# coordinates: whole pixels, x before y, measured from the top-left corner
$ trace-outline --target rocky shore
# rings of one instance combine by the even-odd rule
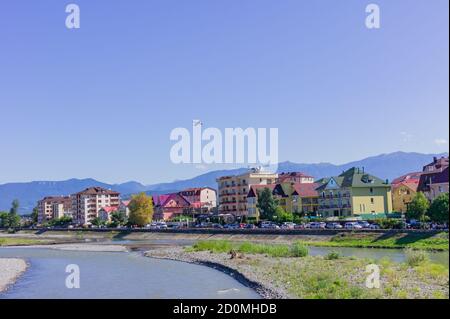
[[[26,262],[22,259],[12,258],[0,258],[0,293],[5,291],[8,287],[15,283],[18,278],[25,272],[28,266]]]
[[[186,262],[210,267],[220,271],[231,276],[242,284],[256,291],[263,299],[285,299],[292,298],[286,292],[275,285],[269,280],[258,275],[249,264],[249,256],[238,256],[232,260],[229,254],[212,254],[206,251],[194,252],[186,252],[183,247],[168,247],[155,249],[145,252],[145,256],[155,258],[165,259]],[[252,258],[259,258],[253,255]],[[245,261],[240,258],[245,258]]]

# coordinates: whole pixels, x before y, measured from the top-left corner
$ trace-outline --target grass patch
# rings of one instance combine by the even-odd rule
[[[344,247],[367,248],[410,248],[419,250],[440,251],[449,251],[449,242],[448,233],[443,233],[435,235],[431,235],[426,233],[396,233],[386,234],[346,233],[342,233],[333,237],[327,241],[309,241],[304,243],[311,246],[326,247]]]
[[[429,257],[427,253],[424,251],[419,250],[415,250],[411,248],[406,248],[405,251],[406,258],[406,262],[409,266],[414,267],[418,266],[428,261],[429,261]]]
[[[272,257],[303,257],[308,255],[308,251],[307,247],[299,242],[296,242],[291,245],[283,244],[263,244],[247,242],[242,243],[238,243],[225,240],[209,240],[207,241],[200,241],[196,243],[191,247],[187,248],[187,251],[209,251],[215,253],[228,253],[232,250],[240,253],[253,254],[263,254]]]
[[[50,243],[46,240],[34,239],[14,238],[0,238],[0,246],[19,246],[30,245],[45,244]]]

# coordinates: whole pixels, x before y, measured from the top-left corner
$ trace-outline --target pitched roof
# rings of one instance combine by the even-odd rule
[[[100,187],[90,187],[80,192],[76,193],[76,195],[96,195],[100,194],[111,195],[119,195],[120,193]]]
[[[396,184],[403,182],[410,181],[417,181],[417,183],[420,179],[421,174],[422,176],[422,172],[412,172],[407,174],[406,174],[399,177],[393,180],[392,183],[393,185]]]
[[[188,200],[178,193],[170,193],[172,194],[159,195],[153,196],[153,202],[155,206],[161,206],[163,207],[173,200],[177,203],[178,207],[190,206],[190,202]]]
[[[301,197],[317,197],[318,193],[316,189],[319,185],[320,184],[314,183],[296,183],[293,185],[294,191],[294,195],[296,194]]]
[[[114,212],[118,210],[118,207],[114,206],[106,206],[100,209],[102,210],[108,213],[108,214]]]
[[[336,182],[338,186],[342,188],[357,187],[390,187],[390,184],[383,180],[367,173],[363,170],[356,167],[352,167],[338,176],[328,178],[321,181],[321,185],[316,189],[319,191],[325,189],[330,180],[332,179]]]
[[[256,197],[258,191],[262,191],[263,189],[268,188],[268,189],[273,191],[274,187],[275,189],[276,184],[271,184],[261,185],[257,184],[259,185],[251,185],[250,188],[249,192],[247,196],[248,197]]]

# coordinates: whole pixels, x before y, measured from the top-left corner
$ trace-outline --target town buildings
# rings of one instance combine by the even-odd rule
[[[406,213],[408,208],[408,204],[412,201],[416,194],[419,183],[421,172],[414,172],[402,176],[393,180],[391,185],[392,189],[393,211],[400,213]]]
[[[259,193],[266,188],[270,189],[274,198],[278,201],[279,206],[283,208],[287,212],[304,216],[314,216],[317,214],[318,206],[318,193],[316,190],[318,184],[311,182],[311,179],[306,179],[301,182],[288,182],[280,183],[264,185],[252,185],[247,196],[247,203],[248,217],[250,218],[259,219],[260,212],[257,207]]]
[[[196,215],[209,213],[215,211],[217,203],[217,195],[216,190],[208,187],[201,187],[197,188],[189,188],[179,192],[169,194],[153,196],[154,210],[154,220],[169,220],[177,216],[183,215],[196,216]]]
[[[49,196],[45,197],[37,203],[38,215],[38,223],[41,224],[52,219],[59,218],[66,216],[72,216],[71,205],[71,200],[70,196]]]
[[[316,189],[319,194],[319,206],[318,213],[320,217],[328,218],[329,217],[346,217],[358,215],[372,214],[373,215],[381,213],[385,214],[392,212],[392,201],[391,184],[365,172],[364,168],[359,168],[353,167],[342,173],[341,175],[322,179],[318,181],[321,185]]]
[[[99,187],[91,187],[86,189],[71,196],[72,202],[73,219],[75,223],[83,225],[89,225],[93,219],[99,217],[98,213],[102,208],[109,207],[119,207],[120,203],[120,194],[117,192]]]
[[[219,202],[218,211],[222,214],[231,214],[235,216],[244,216],[248,214],[247,201],[247,196],[252,185],[267,185],[275,183],[278,176],[278,174],[264,171],[260,168],[251,168],[249,171],[239,175],[231,176],[224,176],[217,179],[219,196]]]
[[[442,157],[440,158],[434,157],[432,162],[428,164],[423,167],[423,171],[421,175],[418,187],[418,191],[423,192],[427,198],[431,201],[441,194],[449,192],[449,157]]]

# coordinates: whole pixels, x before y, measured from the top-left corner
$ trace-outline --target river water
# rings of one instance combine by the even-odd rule
[[[31,264],[26,273],[4,294],[0,294],[0,298],[50,298],[54,299],[73,298],[208,298],[237,298],[241,299],[254,298],[259,298],[258,294],[222,272],[203,266],[173,261],[148,258],[137,252],[100,252],[68,251],[53,249],[31,248],[0,248],[0,257],[18,257],[26,259]],[[65,272],[68,264],[75,264],[79,266],[80,272],[80,289],[66,289],[66,278],[69,274]]]
[[[173,261],[155,259],[144,257],[140,251],[128,252],[98,252],[72,251],[44,248],[11,248],[0,248],[0,257],[17,257],[26,259],[30,266],[26,273],[6,293],[0,294],[0,298],[161,298],[235,298],[239,299],[260,298],[257,293],[241,284],[228,275],[208,267]],[[406,257],[402,249],[345,248],[309,247],[310,255],[325,255],[332,251],[338,252],[342,255],[378,260],[384,257],[396,262],[404,262]],[[80,289],[68,289],[65,284],[68,274],[65,270],[68,264],[77,264],[80,269]],[[449,266],[449,252],[444,252],[429,253],[431,261]],[[152,241],[151,245],[162,246],[175,242],[157,242]],[[116,244],[130,244],[130,241],[117,241]],[[149,241],[141,249],[147,251]]]

